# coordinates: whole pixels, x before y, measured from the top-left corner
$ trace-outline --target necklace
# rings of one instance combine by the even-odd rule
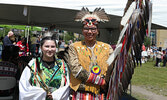
[[[101,73],[101,69],[97,64],[97,57],[93,51],[94,51],[95,45],[91,47],[87,47],[90,49],[92,56],[90,57],[89,55],[89,57],[91,61],[89,68],[90,67],[89,69],[92,71],[90,72],[96,75],[99,75]]]
[[[54,67],[55,65],[55,61],[47,62],[49,61],[43,61],[42,59],[42,63],[46,68],[50,69]]]

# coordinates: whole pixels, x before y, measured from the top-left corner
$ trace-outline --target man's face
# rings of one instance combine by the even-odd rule
[[[96,25],[92,25],[90,26],[84,25],[83,30],[82,31],[85,38],[85,40],[89,41],[96,40],[96,36],[98,35],[98,30]]]

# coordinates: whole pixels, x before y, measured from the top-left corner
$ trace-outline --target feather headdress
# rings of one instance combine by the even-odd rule
[[[105,22],[109,21],[109,18],[105,12],[104,9],[98,8],[97,8],[91,13],[88,8],[85,8],[83,7],[80,12],[78,12],[76,16],[75,21],[80,21],[84,24],[87,24],[88,26],[92,25],[96,25],[100,22]]]

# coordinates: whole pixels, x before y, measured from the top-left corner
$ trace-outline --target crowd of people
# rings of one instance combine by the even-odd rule
[[[160,66],[165,67],[166,67],[167,57],[167,48],[162,49],[162,47],[157,47],[153,44],[152,46],[145,47],[144,43],[143,42],[142,48],[141,59],[141,63],[146,63],[148,61],[155,61],[155,66],[158,67],[162,67]]]
[[[3,38],[4,37],[1,37],[0,42],[0,49],[2,52],[3,48],[5,48],[7,46],[12,46],[10,45],[18,46],[20,48],[19,53],[20,56],[27,56],[31,55],[35,57],[36,56],[38,55],[40,51],[39,52],[39,48],[40,36],[38,36],[35,34],[34,33],[32,37],[29,36],[28,38],[23,36],[17,35],[19,36],[15,36],[14,33],[15,32],[9,31],[7,35]]]

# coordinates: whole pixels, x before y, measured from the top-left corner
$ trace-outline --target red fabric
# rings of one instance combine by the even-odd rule
[[[66,85],[67,80],[65,74],[66,70],[65,72],[65,66],[63,61],[63,65],[64,73],[65,83]]]
[[[83,92],[74,92],[73,90],[72,99],[73,100],[104,100],[104,94],[96,95],[91,93]],[[89,99],[86,99],[87,98]],[[96,98],[98,99],[95,99]]]
[[[22,43],[22,41],[18,41],[17,44],[17,46],[21,49],[19,50],[24,50],[25,48],[25,47]]]
[[[90,73],[89,77],[87,81],[87,82],[95,84],[96,78],[100,76],[98,76],[92,73]],[[104,85],[105,84],[105,80],[104,79],[100,77],[100,79],[99,79],[97,84],[100,85]]]
[[[146,51],[145,45],[143,43],[142,47],[142,51]]]
[[[21,49],[19,50],[23,53],[19,54],[19,56],[25,56],[28,51],[29,53],[29,47],[28,43],[26,43],[26,47],[22,42],[23,41],[18,41],[16,45]]]

